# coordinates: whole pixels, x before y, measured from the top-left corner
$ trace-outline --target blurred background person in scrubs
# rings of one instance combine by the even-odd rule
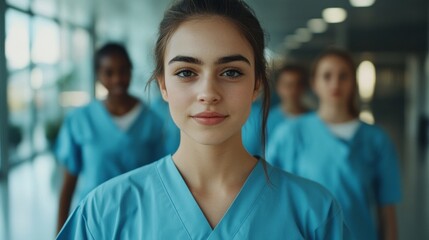
[[[70,213],[89,191],[109,179],[154,161],[165,154],[163,142],[163,126],[157,115],[144,103],[128,93],[132,69],[132,62],[125,48],[117,43],[108,43],[99,49],[95,54],[94,67],[97,79],[108,91],[106,99],[102,101],[96,100],[83,107],[76,109],[68,115],[63,124],[56,145],[56,154],[59,161],[64,167],[64,179],[59,201],[58,223],[57,230],[61,228]]]
[[[397,239],[396,214],[395,206],[401,200],[399,164],[395,148],[386,133],[378,126],[366,124],[358,119],[358,112],[356,104],[357,91],[356,68],[351,56],[346,51],[335,49],[329,49],[318,57],[315,62],[312,73],[312,87],[320,102],[317,111],[306,115],[293,121],[289,124],[284,124],[278,127],[268,147],[267,159],[275,165],[285,170],[320,183],[333,193],[343,209],[346,223],[355,239]]]

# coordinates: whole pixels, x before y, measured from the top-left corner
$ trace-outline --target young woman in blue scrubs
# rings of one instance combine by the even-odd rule
[[[165,13],[155,50],[156,64],[154,75],[158,82],[163,98],[168,102],[172,117],[180,130],[180,144],[178,150],[154,163],[111,180],[90,193],[73,213],[60,233],[57,239],[342,239],[344,234],[342,212],[330,193],[318,184],[284,172],[249,154],[242,145],[241,129],[248,116],[259,89],[263,88],[264,125],[267,115],[269,93],[264,54],[264,34],[258,21],[248,6],[241,0],[185,0],[177,2]]]
[[[277,95],[280,99],[280,103],[272,107],[269,112],[269,116],[267,122],[267,133],[270,137],[274,132],[276,127],[287,121],[307,112],[307,108],[303,105],[303,96],[306,90],[307,75],[308,75],[305,68],[297,64],[286,64],[277,71],[275,79],[275,88]],[[261,123],[262,107],[260,101],[256,101],[252,106],[250,116],[243,127],[242,132],[243,144],[247,151],[253,155],[261,156],[262,150],[262,145],[260,140],[261,132]]]
[[[268,133],[272,134],[275,128],[280,124],[303,114],[309,111],[302,101],[307,88],[307,77],[308,75],[306,70],[303,66],[296,64],[287,64],[278,70],[275,84],[276,88],[276,92],[280,99],[280,103],[271,109],[267,125]]]
[[[114,43],[109,43],[98,50],[95,56],[95,70],[98,81],[105,86],[108,92],[107,98],[103,101],[93,101],[89,105],[75,110],[65,119],[56,144],[56,154],[59,161],[64,167],[64,179],[60,197],[58,219],[58,231],[67,219],[69,213],[88,192],[108,179],[152,162],[164,155],[161,131],[162,127],[160,119],[144,104],[136,98],[128,94],[128,88],[131,77],[132,63],[124,47]]]
[[[273,165],[319,183],[331,191],[339,202],[343,210],[346,223],[355,239],[396,239],[397,235],[396,227],[395,206],[400,199],[400,182],[398,162],[394,147],[387,135],[377,126],[369,125],[358,120],[358,113],[355,103],[357,89],[356,70],[352,59],[347,52],[331,49],[322,54],[315,62],[312,77],[312,86],[320,102],[317,112],[308,114],[289,123],[278,127],[270,142],[267,154],[267,158]]]

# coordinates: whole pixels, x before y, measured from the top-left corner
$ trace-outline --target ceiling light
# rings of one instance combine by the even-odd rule
[[[322,15],[324,20],[328,23],[339,23],[344,21],[347,17],[347,11],[342,8],[327,8],[323,10]]]
[[[368,7],[373,5],[375,1],[376,0],[350,0],[350,4],[354,7]]]
[[[291,49],[298,49],[301,45],[301,43],[300,42],[292,41],[290,42],[285,42],[285,44],[286,48]]]
[[[296,30],[295,35],[295,39],[300,42],[305,43],[303,42],[307,42],[311,40],[312,36],[311,32],[308,29],[304,28],[300,28]]]
[[[310,19],[307,24],[307,25],[311,32],[316,33],[322,33],[326,31],[327,29],[327,24],[324,20],[320,18],[315,18],[317,19]]]
[[[372,99],[374,92],[376,81],[376,72],[375,67],[373,63],[369,61],[363,61],[359,66],[357,70],[357,74],[358,86],[359,94],[361,97],[363,101],[368,102]]]
[[[360,120],[369,124],[372,125],[375,123],[375,119],[373,114],[371,114],[373,113],[367,110],[364,110],[360,112],[359,116]]]

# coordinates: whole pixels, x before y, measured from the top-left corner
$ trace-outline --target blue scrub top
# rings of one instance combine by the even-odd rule
[[[398,162],[394,147],[387,135],[378,127],[361,122],[353,138],[349,141],[341,139],[332,134],[327,126],[316,113],[311,113],[278,127],[267,149],[267,160],[277,167],[317,182],[331,191],[342,207],[347,225],[355,239],[364,239],[369,240],[378,238],[376,213],[377,207],[398,203],[401,195],[400,188],[400,178]]]
[[[247,121],[243,126],[242,131],[242,138],[243,144],[245,148],[251,155],[258,156],[262,155],[261,129],[262,123],[262,105],[261,101],[256,101],[252,106],[250,115]],[[288,121],[288,117],[282,110],[280,105],[276,105],[270,109],[267,121],[267,127],[266,125],[268,139],[275,132],[275,128],[282,123]]]
[[[270,111],[267,123],[267,131],[270,137],[275,132],[275,128],[279,125],[290,120],[290,116],[289,118],[283,111],[280,104],[273,106]]]
[[[141,111],[128,130],[124,131],[118,127],[101,101],[94,101],[84,107],[79,108],[70,113],[66,118],[60,131],[56,144],[55,152],[58,160],[73,175],[78,176],[78,181],[75,190],[71,206],[71,211],[75,208],[80,200],[84,198],[86,194],[99,185],[109,179],[152,162],[166,154],[164,149],[162,131],[162,124],[159,118],[146,106],[142,103]]]
[[[318,184],[282,171],[267,164],[267,172],[270,182],[267,182],[262,160],[258,162],[248,177],[241,190],[217,226],[213,230],[198,205],[170,156],[166,156],[161,160],[110,180],[90,193],[72,214],[59,234],[57,239],[214,239],[343,239],[347,232],[343,222],[342,211],[330,193]]]
[[[256,100],[252,105],[250,115],[245,123],[242,128],[242,140],[244,148],[252,155],[257,156],[261,156],[262,154],[261,128],[262,114],[262,104],[260,100]]]
[[[151,103],[151,107],[156,114],[162,119],[164,125],[165,133],[165,141],[166,153],[168,154],[172,154],[177,150],[180,143],[180,130],[174,122],[171,116],[169,109],[168,103],[167,103],[161,98],[156,99],[152,105]]]

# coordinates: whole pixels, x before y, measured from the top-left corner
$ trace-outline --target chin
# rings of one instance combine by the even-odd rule
[[[184,133],[191,139],[199,144],[209,146],[216,146],[224,144],[234,137],[233,136],[230,131],[226,130],[212,129],[213,130],[200,131],[196,132]]]

